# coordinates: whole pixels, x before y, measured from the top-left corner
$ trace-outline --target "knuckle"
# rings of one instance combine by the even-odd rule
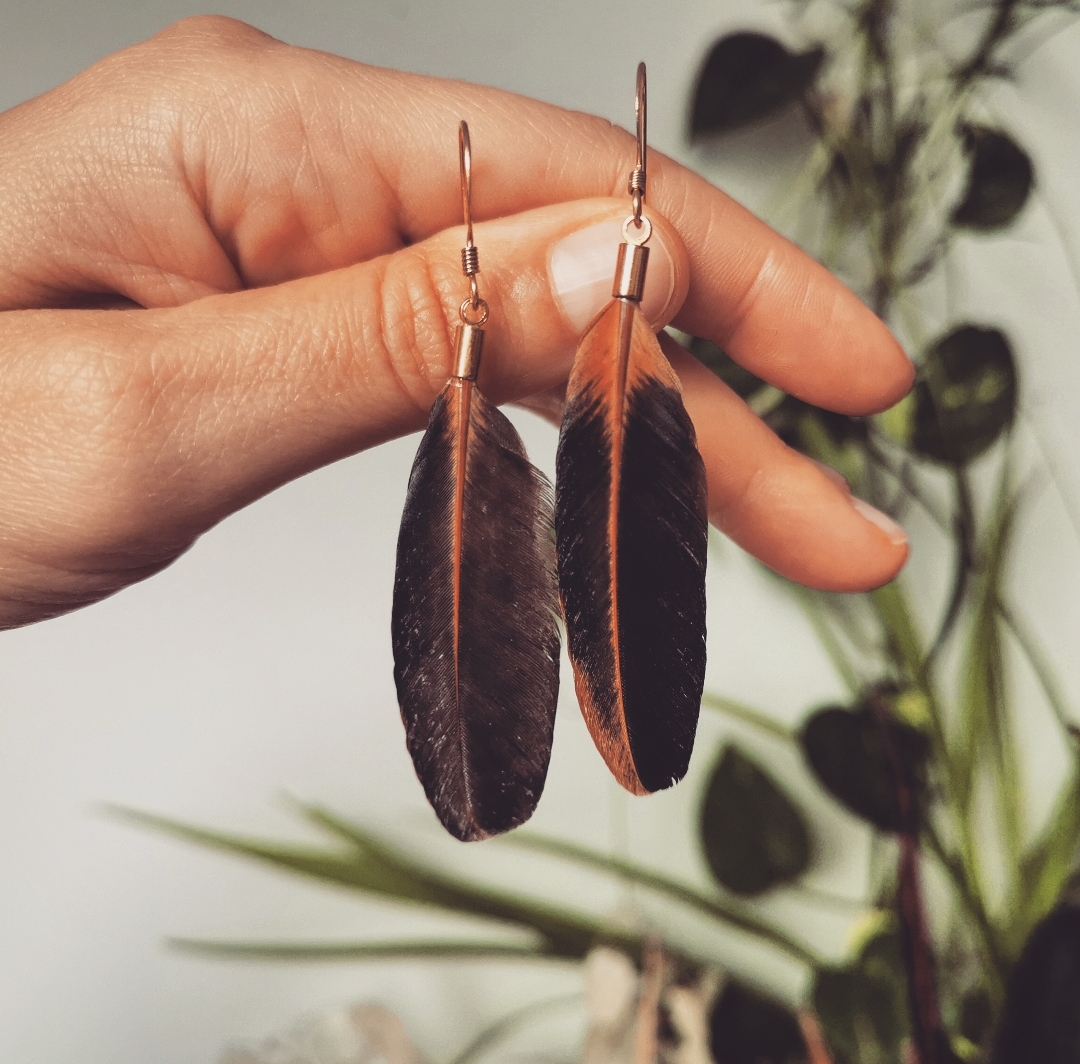
[[[436,269],[427,255],[419,249],[406,249],[388,257],[378,279],[377,311],[373,323],[375,333],[367,347],[379,353],[389,374],[407,399],[426,414],[435,396],[446,382],[452,356],[452,340],[442,291],[449,290],[449,270]]]
[[[195,46],[201,50],[229,50],[241,45],[248,47],[256,44],[272,42],[273,38],[243,21],[222,15],[202,14],[187,17],[177,21],[150,40],[161,43],[172,43],[181,42]]]

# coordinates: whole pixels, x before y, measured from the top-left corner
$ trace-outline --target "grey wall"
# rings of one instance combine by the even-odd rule
[[[357,901],[131,829],[104,816],[99,804],[114,802],[244,831],[303,838],[278,797],[285,793],[321,802],[411,839],[452,866],[545,890],[563,889],[602,911],[648,903],[489,848],[457,848],[440,838],[405,754],[392,686],[388,623],[396,530],[415,437],[349,459],[280,490],[213,530],[167,572],[92,609],[0,637],[0,1061],[24,1064],[190,1064],[214,1060],[225,1042],[277,1030],[298,1013],[369,997],[394,1005],[429,1052],[446,1060],[479,1023],[522,1001],[578,986],[573,971],[470,966],[226,964],[179,955],[162,947],[166,935],[353,939],[447,929],[442,922]],[[723,26],[766,23],[777,6],[742,0],[598,3],[523,0],[237,2],[216,7],[284,39],[383,65],[491,83],[629,123],[634,63],[649,61],[652,140],[658,148],[686,155],[681,136],[693,71],[702,51]],[[1075,180],[1080,164],[1078,33],[1053,40],[996,103],[1033,148],[1045,196],[1004,243],[969,242],[959,252],[973,280],[962,290],[962,306],[1015,328],[1028,376],[1025,409],[1073,497],[1080,414],[1080,370],[1075,345],[1080,307],[1068,273],[1080,259],[1080,227]],[[710,685],[794,720],[811,704],[842,693],[790,600],[726,544],[710,582]],[[538,828],[650,859],[679,874],[702,876],[689,832],[695,791],[722,729],[708,719],[688,784],[647,802],[632,802],[611,785],[581,725],[566,676],[550,784],[536,819]],[[0,106],[6,107],[55,85],[105,54],[202,8],[186,0],[40,0],[35,4],[0,0]],[[1079,704],[1077,547],[1058,496],[1048,487],[1030,511],[1016,581],[1074,702]],[[865,886],[866,835],[842,814],[822,813],[829,841],[814,883],[856,898]],[[798,923],[828,952],[842,949],[844,918],[815,918],[782,899],[771,906],[783,921]],[[766,193],[738,176],[740,160],[762,149],[761,139],[730,143],[730,160],[710,163],[750,203]],[[800,993],[801,975],[730,941],[734,963],[771,974],[791,997]],[[524,415],[515,416],[539,465],[552,466],[555,432]],[[789,754],[761,747],[796,792],[813,802],[812,789]],[[932,584],[937,562],[915,558],[912,579]],[[1033,767],[1055,766],[1034,746]]]

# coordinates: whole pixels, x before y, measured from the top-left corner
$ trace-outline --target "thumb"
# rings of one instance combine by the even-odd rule
[[[431,404],[449,376],[458,307],[469,290],[460,268],[461,228],[368,262],[271,287],[215,296],[160,310],[14,312],[0,316],[0,449],[11,459],[0,466],[0,493],[7,501],[0,537],[0,626],[25,623],[98,599],[163,567],[222,517],[296,476],[348,454],[423,427]],[[479,383],[495,403],[519,399],[565,382],[581,329],[608,301],[626,202],[596,199],[557,205],[475,226],[481,259],[480,292],[491,308]],[[658,327],[674,316],[688,289],[688,266],[683,244],[664,220],[656,216],[644,310]]]

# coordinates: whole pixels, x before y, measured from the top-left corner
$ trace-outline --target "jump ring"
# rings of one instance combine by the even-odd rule
[[[623,222],[622,231],[625,242],[632,245],[645,245],[652,235],[652,225],[649,219],[643,216],[638,224],[632,215]]]
[[[488,320],[489,314],[488,304],[483,300],[478,300],[475,304],[470,297],[464,300],[459,309],[459,314],[461,319],[464,324],[476,327],[481,326]],[[479,317],[475,320],[470,320],[467,311],[470,309],[480,311]]]

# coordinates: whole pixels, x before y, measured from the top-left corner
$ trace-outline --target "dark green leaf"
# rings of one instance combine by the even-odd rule
[[[854,1062],[878,1060],[885,1064],[901,1064],[903,1043],[910,1033],[907,1011],[907,994],[900,942],[894,928],[875,935],[867,944],[857,961],[850,966],[821,968],[816,974],[812,998],[813,1006],[837,1061]]]
[[[809,861],[809,839],[807,829],[799,811],[768,775],[735,746],[729,745],[721,753],[706,789],[702,805],[700,826],[703,849],[712,873],[725,888],[742,895],[754,895],[793,879],[804,871]]]
[[[932,459],[952,464],[964,464],[986,451],[1013,423],[1017,406],[1017,377],[1013,355],[1006,337],[999,330],[964,324],[946,335],[931,348],[924,359],[915,388],[911,445],[916,452]]]
[[[802,1064],[806,1059],[806,1050],[797,1019],[788,1009],[731,980],[717,999],[710,1018],[710,1036],[712,1056],[717,1064]]]
[[[734,130],[775,113],[800,98],[814,81],[825,55],[821,47],[799,54],[792,54],[773,38],[756,33],[742,32],[719,39],[708,55],[698,78],[691,118],[691,137]]]
[[[1010,976],[1002,1020],[992,1059],[994,1064],[1075,1064],[1080,1060],[1080,909],[1069,906],[1055,910],[1037,926],[1025,946]]]
[[[877,715],[869,704],[861,704],[852,709],[830,706],[817,711],[806,722],[800,734],[800,740],[806,760],[824,787],[849,809],[884,831],[901,831],[902,819],[894,772]],[[894,719],[888,724],[888,734],[910,780],[921,790],[929,744],[922,734],[908,725]],[[917,792],[913,797],[917,809],[921,804]]]
[[[983,127],[970,126],[964,129],[965,146],[969,160],[968,184],[963,199],[952,215],[954,224],[979,230],[992,230],[1011,224],[1024,206],[1033,184],[1033,169],[1029,156],[1006,134]]]
[[[692,354],[730,387],[743,399],[748,399],[766,385],[764,382],[735,362],[720,348],[710,341],[694,337],[689,344],[689,349]]]
[[[766,423],[790,446],[821,460],[814,442],[823,436],[832,447],[841,447],[850,442],[860,443],[866,439],[868,432],[865,420],[816,408],[791,396],[786,396],[782,402],[766,416]]]

